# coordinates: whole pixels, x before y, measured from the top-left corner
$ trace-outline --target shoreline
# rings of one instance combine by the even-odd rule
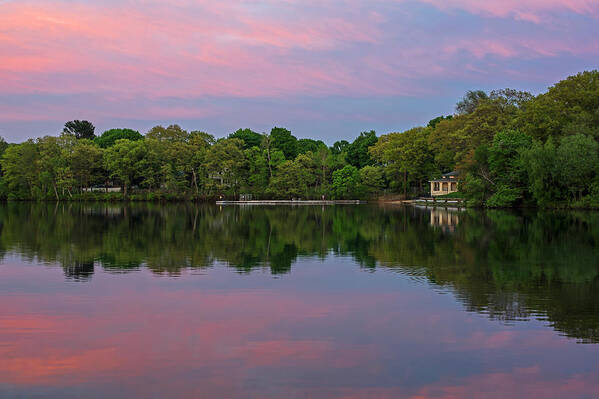
[[[286,200],[258,200],[248,201],[226,200],[204,199],[190,199],[180,198],[176,199],[156,198],[152,199],[140,198],[131,198],[127,199],[119,198],[102,199],[94,198],[79,198],[75,199],[63,199],[59,200],[53,199],[6,199],[0,200],[0,203],[8,204],[13,203],[37,203],[58,204],[62,203],[69,204],[77,203],[120,204],[145,203],[160,204],[175,203],[204,204],[210,204],[222,206],[239,205],[247,206],[306,205],[361,205],[412,206],[426,208],[448,208],[471,209],[498,210],[514,210],[525,209],[548,210],[587,211],[599,211],[599,206],[579,206],[557,205],[542,207],[529,206],[511,207],[496,207],[492,208],[488,207],[467,205],[465,201],[445,200],[430,201],[408,200],[379,200],[375,199],[367,200]]]
[[[252,205],[256,206],[265,205],[334,205],[361,204],[365,204],[368,202],[361,200],[252,200],[250,201],[216,201],[216,205]]]

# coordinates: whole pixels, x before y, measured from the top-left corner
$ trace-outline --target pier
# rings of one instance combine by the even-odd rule
[[[265,205],[269,206],[278,205],[336,205],[359,204],[365,204],[367,201],[355,200],[247,200],[245,201],[241,200],[239,201],[216,201],[216,205]]]

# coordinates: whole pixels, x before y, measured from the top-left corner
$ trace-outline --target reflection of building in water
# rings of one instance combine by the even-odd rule
[[[446,208],[431,208],[430,211],[431,218],[430,222],[431,226],[440,227],[449,231],[454,231],[456,226],[459,224],[459,215],[457,211],[450,210]]]

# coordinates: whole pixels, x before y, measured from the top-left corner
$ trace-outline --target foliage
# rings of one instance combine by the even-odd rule
[[[117,140],[122,139],[127,139],[132,141],[139,140],[143,139],[143,136],[137,131],[131,129],[125,128],[120,128],[116,129],[111,129],[106,131],[100,136],[95,138],[94,141],[96,144],[102,148],[107,148],[115,144]]]
[[[284,155],[286,160],[294,160],[298,153],[297,142],[297,138],[292,135],[290,131],[284,128],[275,127],[271,130],[270,135],[272,146],[272,148],[277,149],[282,151]]]
[[[351,165],[347,165],[343,168],[333,172],[332,191],[336,199],[348,199],[358,197],[361,195],[360,173],[358,169]]]
[[[37,184],[37,165],[39,154],[37,147],[32,139],[21,144],[13,145],[9,145],[3,154],[2,161],[3,179],[6,183],[8,191],[8,199],[20,199],[35,198],[35,188]]]
[[[141,167],[144,157],[147,152],[147,147],[143,141],[134,141],[122,139],[117,141],[114,145],[106,150],[104,154],[104,165],[109,174],[109,177],[118,180],[123,186],[123,191],[126,198],[129,190],[128,189],[131,185],[141,174]]]
[[[530,148],[532,144],[532,140],[530,136],[515,130],[504,130],[496,134],[491,144],[480,146],[475,152],[474,162],[469,169],[469,178],[464,183],[464,191],[473,201],[479,204],[486,203],[490,207],[506,207],[515,205],[524,199],[528,184],[526,171],[522,157],[522,153]]]
[[[91,122],[84,120],[74,120],[65,123],[63,133],[68,134],[72,134],[78,139],[86,139],[93,140],[95,137],[95,126]]]
[[[372,196],[380,194],[384,190],[385,184],[384,171],[382,167],[376,166],[366,166],[360,170],[360,176],[361,182],[368,193],[368,194]]]
[[[228,138],[219,140],[209,149],[206,158],[205,164],[208,175],[208,190],[215,193],[222,192],[229,194],[237,194],[239,188],[244,182],[246,177],[243,173],[247,168],[245,154],[243,151],[244,143],[242,140],[235,138],[230,139]]]
[[[484,91],[480,90],[469,90],[463,97],[456,105],[456,112],[460,115],[468,114],[474,112],[480,103],[488,99],[489,97]]]
[[[326,144],[320,140],[306,139],[299,139],[297,143],[298,154],[305,154],[309,152],[316,153],[322,148],[326,148]]]
[[[407,193],[410,186],[414,183],[418,184],[420,191],[422,191],[424,183],[435,173],[434,163],[434,156],[430,148],[428,141],[428,137],[431,131],[431,128],[414,128],[402,133],[392,133],[382,136],[379,140],[370,150],[372,157],[385,167],[387,178],[392,182],[391,187]]]
[[[242,128],[219,140],[202,131],[187,131],[178,125],[154,126],[144,137],[137,131],[124,128],[108,130],[94,139],[94,125],[87,121],[69,121],[60,137],[48,136],[18,144],[9,144],[0,139],[0,198],[34,200],[95,199],[101,187],[122,187],[121,198],[206,200],[224,196],[231,198],[246,192],[257,198],[321,197],[354,198],[402,193],[407,198],[428,194],[429,182],[447,172],[458,171],[460,195],[471,205],[493,207],[524,206],[555,207],[599,207],[599,195],[596,188],[599,176],[599,71],[590,71],[569,77],[538,96],[512,89],[467,92],[456,106],[457,114],[433,118],[426,126],[377,136],[374,131],[363,132],[352,141],[340,140],[329,147],[322,141],[309,138],[297,139],[287,128],[275,127],[266,135]]]
[[[453,119],[453,115],[444,116],[442,115],[433,119],[428,122],[427,127],[432,128],[434,129],[438,124],[440,122],[443,120],[448,120]]]
[[[377,143],[378,139],[374,130],[367,132],[362,132],[351,144],[347,146],[347,150],[346,159],[349,164],[359,169],[374,163],[369,153],[369,148]]]
[[[262,135],[258,133],[246,128],[247,129],[239,129],[233,133],[231,133],[227,138],[234,138],[242,140],[244,143],[244,149],[249,149],[253,147],[260,147],[263,139]]]
[[[545,141],[550,137],[559,138],[566,135],[584,134],[599,140],[599,71],[595,70],[581,73],[569,77],[553,86],[545,93],[541,94],[529,102],[516,121],[522,130],[538,140]]]
[[[333,145],[330,150],[333,156],[334,155],[340,155],[344,153],[347,153],[348,148],[350,144],[348,141],[344,140],[339,140],[341,141],[336,141]]]
[[[270,193],[279,198],[296,198],[305,196],[307,189],[307,172],[302,166],[300,162],[294,161],[284,161],[278,168],[270,183],[269,190]]]

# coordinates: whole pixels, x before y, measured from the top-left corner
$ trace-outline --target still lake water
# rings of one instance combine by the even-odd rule
[[[410,207],[349,206],[319,207],[232,207],[142,204],[136,205],[17,204],[0,204],[0,397],[113,398],[147,397],[267,398],[599,398],[599,213],[577,212],[435,211]]]

